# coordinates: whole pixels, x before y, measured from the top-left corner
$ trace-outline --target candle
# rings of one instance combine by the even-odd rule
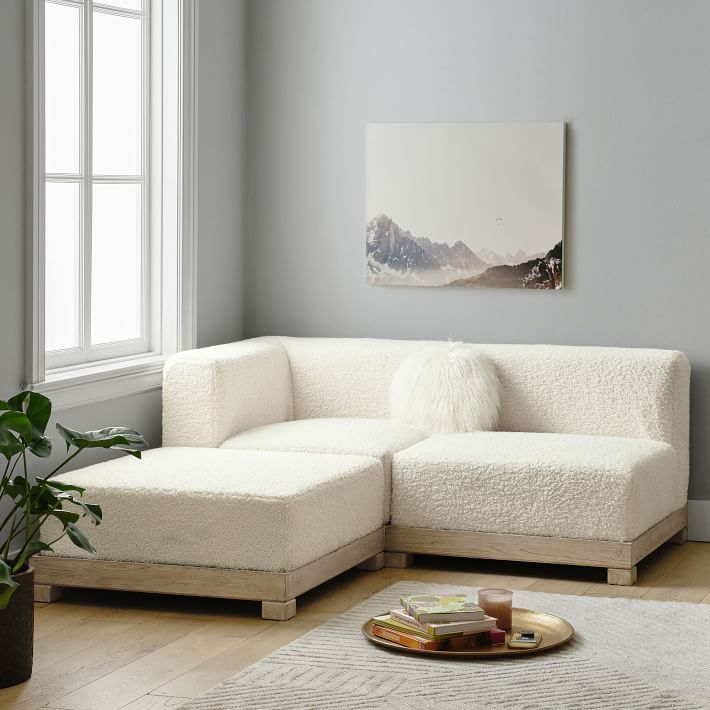
[[[496,618],[497,622],[496,626],[500,629],[509,630],[512,628],[512,600],[513,592],[505,589],[481,589],[478,593],[478,604],[483,610],[486,615]]]

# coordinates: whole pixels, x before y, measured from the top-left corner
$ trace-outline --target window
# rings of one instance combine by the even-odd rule
[[[28,380],[33,388],[53,392],[111,377],[114,397],[117,375],[160,370],[164,357],[192,344],[192,226],[194,222],[192,179],[194,160],[194,0],[33,0],[34,92],[32,98],[34,125],[32,149],[32,230],[31,357]],[[80,401],[92,398],[83,391]]]
[[[45,365],[58,367],[150,351],[149,233],[148,202],[149,161],[148,108],[149,5],[143,8],[141,0],[106,0],[106,4],[44,0],[45,141]]]

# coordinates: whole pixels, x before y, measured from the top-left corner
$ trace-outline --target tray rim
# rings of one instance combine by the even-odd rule
[[[374,617],[370,617],[361,625],[361,632],[370,643],[394,651],[443,658],[511,658],[523,655],[530,655],[538,653],[544,653],[560,647],[573,639],[575,635],[575,630],[571,623],[562,617],[543,611],[518,607],[513,607],[513,612],[528,612],[542,615],[561,622],[568,628],[568,633],[565,638],[552,644],[542,647],[514,649],[506,647],[504,651],[498,651],[488,650],[495,647],[482,647],[478,650],[431,650],[411,648],[397,644],[381,637],[375,636],[369,631],[374,621]]]

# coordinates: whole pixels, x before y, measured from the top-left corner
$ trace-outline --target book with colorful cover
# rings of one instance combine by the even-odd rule
[[[465,593],[445,595],[417,595],[401,596],[400,602],[405,612],[420,622],[432,622],[437,623],[451,621],[465,621],[482,620],[485,616],[484,611],[477,605],[477,600]]]
[[[424,638],[411,634],[385,627],[375,623],[372,627],[372,632],[374,636],[380,637],[406,647],[421,650],[439,650],[445,645],[446,641],[439,640],[437,641]]]
[[[426,633],[418,629],[414,628],[392,618],[390,613],[374,617],[373,621],[377,624],[395,631],[411,634],[426,640],[432,640]]]
[[[403,608],[390,611],[390,621],[398,622],[418,631],[432,639],[441,639],[474,634],[493,628],[496,624],[496,618],[486,616],[482,619],[477,619],[465,621],[455,621],[439,623],[423,622],[406,613]]]

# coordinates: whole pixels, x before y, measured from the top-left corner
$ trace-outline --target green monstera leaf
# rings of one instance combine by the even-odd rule
[[[20,437],[15,434],[9,429],[0,425],[0,452],[8,461],[15,456],[23,451],[25,446]]]
[[[0,416],[0,428],[18,434],[24,441],[27,445],[31,441],[32,435],[32,426],[28,418],[24,413],[10,410],[4,412]]]
[[[31,452],[40,457],[48,457],[51,453],[51,440],[45,436],[45,431],[51,415],[51,401],[45,396],[35,392],[24,391],[6,401],[0,401],[0,411],[5,411],[0,417],[0,433],[3,429],[13,431],[20,435]],[[14,443],[8,452],[12,456],[13,452],[18,444]],[[2,447],[2,437],[0,437],[0,452],[7,456]]]
[[[116,449],[124,451],[136,457],[141,458],[140,452],[148,448],[148,444],[142,435],[135,431],[124,427],[110,427],[95,431],[81,432],[70,429],[58,423],[56,428],[67,443],[67,450],[71,445],[80,450],[91,448]]]
[[[69,523],[66,528],[68,536],[73,543],[78,547],[92,554],[96,552],[95,548],[91,544],[88,537],[84,531],[73,523]]]

